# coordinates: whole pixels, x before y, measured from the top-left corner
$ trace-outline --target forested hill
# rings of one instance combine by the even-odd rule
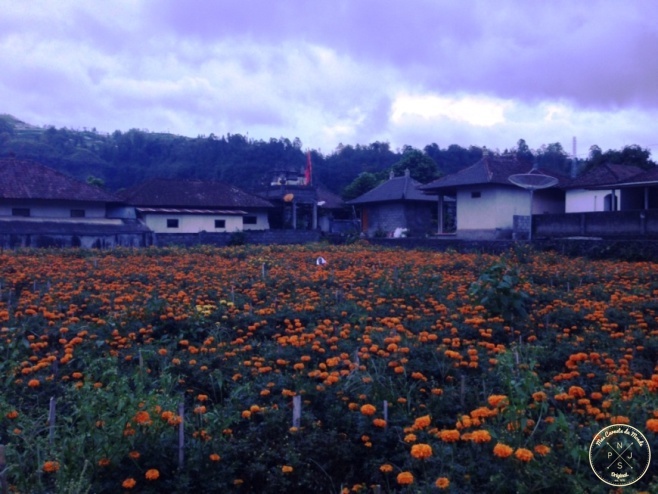
[[[306,151],[299,139],[273,138],[267,141],[250,139],[239,134],[199,136],[194,138],[134,129],[124,132],[118,130],[110,134],[102,134],[93,129],[74,130],[63,128],[33,126],[9,115],[0,115],[0,156],[14,153],[17,157],[33,159],[82,180],[100,179],[111,192],[131,186],[153,177],[212,180],[227,182],[249,191],[269,183],[275,172],[287,170],[303,172],[306,161]],[[412,168],[420,174],[417,179],[426,182],[441,175],[452,173],[471,165],[481,158],[483,150],[477,147],[464,148],[454,144],[442,149],[434,142],[421,150],[406,146],[400,150],[392,150],[388,143],[377,142],[366,145],[340,145],[327,156],[311,149],[314,182],[342,195],[350,183],[352,195],[361,191],[354,184],[359,176],[366,189],[375,181],[384,179],[392,168],[398,173],[406,167]],[[525,159],[538,160],[544,166],[564,172],[568,170],[567,155],[558,143],[531,152],[521,139],[518,147],[510,150]]]

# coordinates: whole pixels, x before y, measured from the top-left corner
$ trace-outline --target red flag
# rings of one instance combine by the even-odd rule
[[[311,155],[309,150],[307,153],[307,158],[305,172],[305,185],[311,185],[312,172]]]

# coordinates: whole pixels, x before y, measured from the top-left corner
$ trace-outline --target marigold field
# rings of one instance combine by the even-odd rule
[[[1,474],[10,492],[29,493],[206,492],[299,493],[442,492],[618,492],[597,478],[589,464],[589,446],[596,432],[611,424],[629,424],[640,430],[658,453],[658,264],[593,261],[518,247],[500,256],[383,249],[362,244],[343,246],[315,245],[295,246],[121,250],[29,250],[0,253],[0,442],[5,448],[6,468]],[[658,492],[658,480],[652,470],[623,492]],[[315,264],[320,255],[328,264]]]

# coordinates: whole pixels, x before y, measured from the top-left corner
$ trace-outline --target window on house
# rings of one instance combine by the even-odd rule
[[[177,219],[167,219],[166,225],[167,223],[167,228],[178,228],[179,226],[179,220]]]
[[[471,192],[471,198],[480,198],[481,196],[481,192],[479,191],[473,191],[475,192]]]
[[[215,228],[220,229],[220,228],[222,229],[226,227],[226,221],[223,219],[215,219],[214,224],[215,222]]]
[[[86,213],[84,209],[71,209],[70,214],[71,217],[74,218],[82,218],[86,216]]]
[[[257,223],[257,216],[244,216],[243,219],[243,224],[246,225],[256,225]]]
[[[29,217],[31,216],[29,208],[12,208],[12,216]]]

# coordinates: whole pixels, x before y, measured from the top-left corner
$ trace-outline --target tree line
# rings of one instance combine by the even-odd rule
[[[222,181],[249,191],[255,191],[268,185],[275,174],[282,172],[303,172],[307,153],[299,139],[277,138],[258,140],[237,134],[198,136],[194,138],[137,129],[102,134],[93,129],[76,130],[52,127],[40,128],[28,126],[8,115],[0,115],[0,154],[36,160],[79,179],[103,185],[109,190],[116,191],[155,177]],[[467,148],[454,144],[442,148],[434,142],[420,149],[409,146],[393,150],[388,142],[339,146],[327,155],[315,150],[310,150],[313,169],[313,183],[322,185],[347,199],[355,198],[389,177],[390,172],[401,176],[409,168],[412,177],[425,184],[443,175],[454,173],[477,162],[485,152],[502,155],[514,155],[520,160],[563,174],[570,174],[574,169],[581,171],[606,163],[634,165],[644,168],[655,166],[649,151],[636,145],[604,152],[597,146],[593,146],[587,159],[577,160],[567,154],[559,143],[550,144],[531,150],[521,138],[515,147],[500,152],[474,146]]]

